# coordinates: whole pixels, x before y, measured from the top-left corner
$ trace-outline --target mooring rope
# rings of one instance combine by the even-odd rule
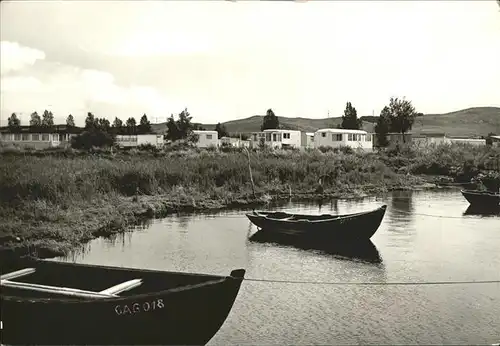
[[[403,213],[409,215],[422,216],[439,218],[452,219],[464,219],[464,216],[455,216],[439,215],[433,214],[419,213],[409,212],[394,208],[394,210],[398,212],[399,213]]]
[[[500,284],[500,280],[487,280],[465,281],[439,281],[417,282],[331,282],[317,281],[295,280],[262,279],[256,278],[244,278],[245,281],[260,282],[275,283],[298,284],[326,285],[351,286],[413,286],[436,285],[454,285],[477,284]]]
[[[469,216],[477,216],[475,215],[451,216],[445,215],[428,214],[424,213],[420,213],[408,212],[400,209],[394,208],[391,209],[397,212],[397,213],[401,213],[409,215],[421,216],[439,218],[449,219],[453,219],[472,220],[472,218],[467,217]],[[217,217],[232,218],[244,218],[244,215],[236,215],[220,213],[221,214],[202,214],[199,216],[203,216],[209,218]]]

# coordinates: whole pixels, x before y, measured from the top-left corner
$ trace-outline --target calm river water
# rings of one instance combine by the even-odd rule
[[[383,197],[322,203],[288,203],[275,209],[306,213],[353,212],[371,209],[387,203],[388,209],[382,224],[372,239],[373,246],[359,255],[346,251],[326,251],[248,240],[257,231],[240,210],[212,215],[186,215],[154,220],[146,226],[113,238],[92,240],[79,251],[59,260],[98,264],[228,275],[231,269],[246,268],[248,278],[315,282],[317,284],[244,281],[234,306],[226,322],[208,345],[258,345],[423,344],[490,344],[500,342],[500,283],[486,283],[447,285],[330,285],[329,282],[415,282],[500,280],[500,215],[493,216],[467,215],[468,204],[458,190],[444,190],[436,192],[395,192]]]

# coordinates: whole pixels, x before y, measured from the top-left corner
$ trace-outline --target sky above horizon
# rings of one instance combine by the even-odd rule
[[[124,120],[133,115],[138,121],[145,112],[152,122],[164,122],[170,114],[178,115],[186,106],[195,122],[216,123],[262,114],[271,107],[277,116],[319,118],[342,116],[346,102],[351,102],[360,115],[378,115],[391,96],[409,98],[420,113],[443,113],[476,106],[500,106],[500,8],[495,1],[309,1],[305,2],[231,1],[66,1],[4,1],[0,2],[1,126],[5,125],[11,113],[16,112],[24,124],[28,124],[32,111],[52,110],[56,123],[64,123],[68,114],[73,114],[77,125],[82,125],[87,112],[113,120],[116,116]]]

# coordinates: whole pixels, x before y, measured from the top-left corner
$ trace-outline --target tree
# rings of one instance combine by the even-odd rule
[[[390,110],[387,106],[383,108],[375,126],[375,131],[377,139],[377,142],[378,146],[384,147],[388,145],[387,134],[389,133],[391,117],[390,119]]]
[[[217,123],[214,130],[218,132],[218,137],[219,139],[223,137],[228,137],[229,135],[227,131],[225,126],[219,122],[220,123]]]
[[[74,119],[72,115],[73,114],[69,114],[66,120],[66,125],[69,127],[75,127]]]
[[[12,114],[8,119],[8,127],[11,132],[16,132],[20,129],[21,125],[20,119],[17,117],[16,113],[12,113]]]
[[[279,120],[272,110],[273,109],[268,109],[265,116],[264,115],[263,121],[261,127],[261,131],[263,131],[267,129],[278,129],[279,127]]]
[[[342,116],[342,120],[341,127],[339,128],[348,129],[359,130],[362,126],[362,120],[357,118],[357,113],[356,109],[352,106],[351,102],[347,102],[346,107],[344,111],[344,115]]]
[[[41,127],[42,122],[40,117],[36,111],[31,114],[30,125],[32,127]]]
[[[140,122],[138,128],[138,133],[140,134],[144,134],[151,133],[152,131],[151,125],[148,119],[146,114],[145,114],[141,117]]]
[[[112,132],[115,134],[119,134],[123,133],[123,124],[122,120],[117,117],[116,116],[114,122],[113,120],[112,128]]]
[[[192,131],[192,127],[191,120],[192,118],[187,110],[187,108],[186,108],[178,115],[177,125],[178,131],[179,129],[180,138],[185,139],[190,135]]]
[[[100,119],[96,119],[98,124],[97,129],[104,132],[108,133],[112,132],[110,130],[111,128],[109,120],[108,120],[104,118],[98,118]]]
[[[486,138],[486,145],[491,146],[493,145],[493,141],[492,136],[495,136],[495,133],[491,132],[490,132]]]
[[[126,121],[126,130],[127,134],[132,135],[137,133],[136,122],[135,118],[131,117]]]
[[[167,132],[166,137],[167,140],[175,141],[179,139],[180,139],[180,133],[173,115],[173,113],[169,118],[166,124],[167,128]]]
[[[98,124],[98,120],[95,117],[91,112],[88,112],[87,116],[85,120],[85,130],[91,131],[96,129]]]
[[[411,129],[415,119],[417,113],[416,113],[415,109],[410,101],[403,99],[393,98],[391,97],[389,106],[388,107],[388,112],[390,120],[390,124],[389,131],[401,133],[403,136],[403,141],[405,141],[404,134]]]
[[[85,121],[85,131],[79,135],[72,138],[72,147],[78,149],[84,149],[88,150],[94,147],[105,147],[112,146],[115,142],[115,133],[109,130],[111,129],[109,120],[105,118],[96,118],[93,114],[89,112]]]
[[[93,130],[87,130],[80,134],[72,138],[71,146],[76,149],[83,149],[88,150],[94,147],[108,147],[114,145],[115,139],[111,134],[95,129]]]
[[[50,128],[54,126],[54,117],[52,112],[47,110],[44,110],[42,117],[41,123],[42,127],[46,128]]]

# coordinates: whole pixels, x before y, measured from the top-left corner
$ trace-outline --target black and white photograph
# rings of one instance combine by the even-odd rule
[[[500,345],[500,0],[7,0],[0,3],[0,345],[145,345],[270,346],[293,345]]]

